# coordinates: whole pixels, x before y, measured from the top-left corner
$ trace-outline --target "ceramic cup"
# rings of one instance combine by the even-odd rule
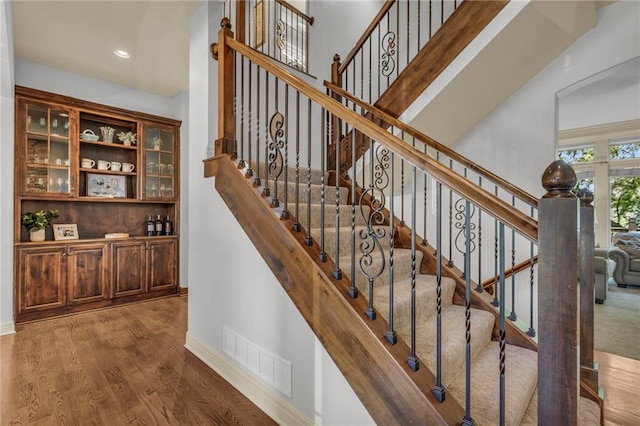
[[[118,162],[111,161],[111,170],[114,171],[120,171],[122,166],[122,163]]]
[[[125,172],[133,172],[135,168],[135,166],[134,164],[125,162],[126,163],[122,163],[122,170]]]
[[[81,161],[81,167],[84,168],[93,168],[95,165],[95,161],[91,159],[87,158],[82,158]]]
[[[108,170],[111,168],[111,164],[109,161],[103,160],[98,160],[97,164],[97,168],[100,170]]]

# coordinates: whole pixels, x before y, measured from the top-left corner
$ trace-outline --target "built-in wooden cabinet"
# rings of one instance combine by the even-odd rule
[[[15,318],[18,322],[75,312],[148,298],[178,293],[179,194],[180,121],[98,104],[60,95],[16,86],[15,139],[15,217],[14,221],[15,269]],[[46,242],[30,242],[28,231],[21,226],[20,215],[40,210],[58,210],[59,215],[54,224],[76,224],[77,239],[56,238],[51,227],[46,230]],[[148,235],[147,221],[150,216],[155,220],[159,215],[163,223],[169,218],[172,224],[170,234]],[[114,239],[112,234],[128,235]]]

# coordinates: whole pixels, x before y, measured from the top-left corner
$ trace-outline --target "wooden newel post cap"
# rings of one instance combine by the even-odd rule
[[[215,42],[210,45],[210,51],[211,55],[214,60],[218,60],[218,43],[215,43]]]
[[[231,29],[231,23],[228,17],[224,17],[221,21],[221,28],[230,29]]]
[[[567,163],[561,160],[556,160],[547,167],[543,174],[541,179],[542,185],[548,192],[542,198],[575,198],[575,195],[571,191],[577,182],[577,177],[572,167]]]
[[[340,59],[340,55],[336,53],[337,54],[334,54],[333,58],[333,62],[336,63],[336,62],[339,63],[341,58]]]
[[[591,203],[592,203],[594,198],[593,194],[589,189],[585,188],[581,188],[577,193],[577,196],[580,200],[581,206],[584,207],[591,207]]]

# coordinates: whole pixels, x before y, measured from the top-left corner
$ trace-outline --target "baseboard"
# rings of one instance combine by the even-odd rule
[[[188,287],[179,287],[179,296],[182,297],[188,296]]]
[[[279,424],[294,425],[314,425],[314,422],[290,404],[286,398],[278,392],[272,389],[261,381],[250,374],[231,361],[223,354],[215,350],[198,338],[187,332],[185,348],[191,352],[200,359],[245,396],[275,421]]]
[[[13,322],[7,322],[9,323],[4,323],[0,324],[0,336],[4,335],[13,334],[15,333],[15,323]]]

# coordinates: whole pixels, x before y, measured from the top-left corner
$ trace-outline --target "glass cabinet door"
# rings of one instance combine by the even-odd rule
[[[177,143],[175,130],[171,128],[163,128],[151,126],[144,127],[144,160],[143,158],[145,176],[144,183],[144,198],[153,198],[174,199],[177,190],[176,186],[177,182],[176,174],[177,168]]]
[[[24,122],[24,156],[26,173],[22,189],[25,194],[30,195],[40,194],[44,195],[59,194],[69,196],[72,187],[70,183],[71,176],[70,133],[70,111],[54,108],[45,104],[24,104],[25,115]]]

